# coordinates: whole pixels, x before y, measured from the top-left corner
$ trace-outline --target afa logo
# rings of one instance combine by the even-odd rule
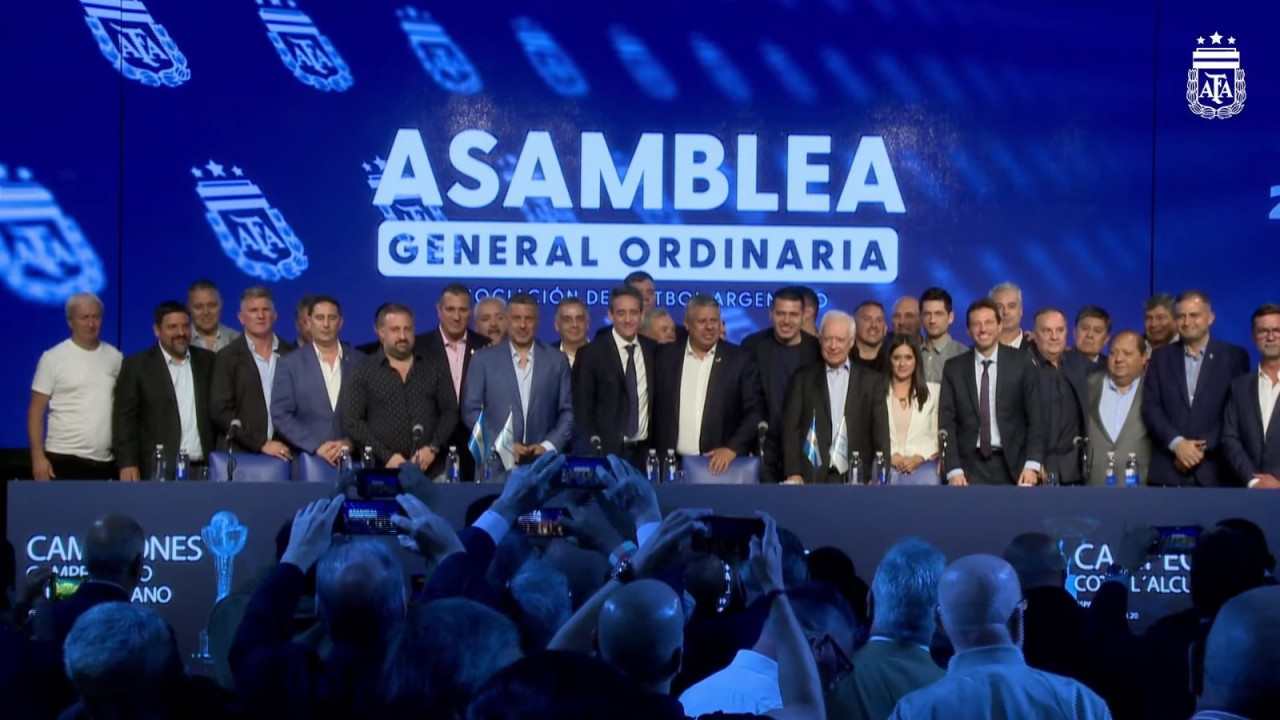
[[[419,195],[394,198],[390,204],[376,206],[382,214],[384,221],[444,222],[448,220],[441,206],[426,206]],[[403,233],[390,239],[389,250],[394,260],[403,264],[408,264],[416,261],[418,250],[415,238]],[[426,244],[426,263],[435,265],[444,264],[444,240],[442,235],[433,234],[428,236]],[[373,163],[363,163],[361,168],[365,171],[369,188],[376,193],[387,161],[376,155]]]
[[[184,83],[191,75],[185,57],[163,26],[155,22],[141,0],[80,0],[86,12],[86,21],[102,53],[111,64],[127,78],[154,87],[164,86],[175,87]]]
[[[641,39],[621,25],[612,25],[609,30],[611,39],[621,61],[636,82],[645,93],[656,99],[666,101],[673,100],[677,95],[677,87],[673,79]]]
[[[100,292],[105,284],[105,276],[100,259],[74,220],[64,214],[51,192],[33,179],[31,171],[24,167],[17,168],[14,176],[10,176],[7,166],[0,164],[0,275],[13,292],[26,300],[53,305],[61,304],[76,292]]]
[[[308,15],[297,9],[295,0],[256,0],[260,7],[259,14],[267,29],[269,38],[286,68],[290,70],[298,80],[319,90],[341,92],[353,86],[353,78],[348,66],[327,37],[320,32]]]
[[[733,102],[741,104],[750,101],[752,97],[752,90],[745,77],[718,45],[701,34],[695,33],[690,36],[690,44],[695,56],[708,74],[715,85]]]
[[[578,98],[586,96],[590,89],[586,78],[566,52],[561,48],[553,37],[535,21],[526,17],[516,17],[512,22],[516,36],[533,68],[550,88],[556,93],[565,97]]]
[[[441,88],[456,94],[474,94],[482,91],[483,83],[476,68],[438,22],[433,21],[429,13],[422,12],[412,6],[398,9],[397,14],[411,47],[417,56],[423,68]]]
[[[1211,41],[1209,47],[1197,47],[1193,53],[1193,67],[1188,71],[1186,99],[1192,112],[1206,119],[1227,119],[1241,112],[1246,98],[1245,75],[1235,37],[1227,37],[1227,46],[1222,46],[1223,36],[1216,32],[1207,38]],[[1204,46],[1206,37],[1197,37],[1197,45]]]
[[[244,177],[243,169],[235,166],[229,169],[234,178],[228,178],[223,166],[210,159],[206,166],[190,168],[192,175],[199,180],[195,188],[206,208],[206,218],[216,235],[223,250],[245,274],[271,282],[299,277],[308,267],[308,260],[301,242],[276,208],[270,206],[259,187]]]

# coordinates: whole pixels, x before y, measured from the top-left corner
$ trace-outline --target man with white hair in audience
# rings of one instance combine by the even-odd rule
[[[939,584],[939,612],[944,628],[956,651],[944,678],[901,699],[890,718],[899,720],[1110,720],[1111,714],[1103,700],[1079,682],[1028,667],[1021,652],[1023,602],[1017,574],[1006,561],[991,555],[970,555],[953,562],[943,574]]]
[[[935,613],[938,601],[938,584],[946,565],[945,558],[938,549],[918,538],[907,538],[891,547],[878,566],[871,587],[873,614],[870,641],[852,657],[854,672],[841,683],[827,701],[828,716],[842,720],[886,720],[901,697],[937,681],[946,674],[932,659],[929,648],[936,628]]]
[[[77,293],[66,300],[65,311],[72,336],[41,354],[32,384],[27,419],[33,478],[40,481],[56,479],[108,480],[117,477],[113,463],[111,427],[114,387],[124,358],[121,352],[100,338],[104,307],[100,299],[94,293]]]

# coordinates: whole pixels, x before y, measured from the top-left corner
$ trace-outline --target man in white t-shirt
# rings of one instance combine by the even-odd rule
[[[111,451],[111,426],[113,390],[122,363],[122,355],[115,347],[99,340],[104,305],[93,293],[79,293],[67,299],[66,312],[71,337],[43,353],[39,361],[33,382],[27,422],[34,479],[44,481],[55,479],[113,479],[116,474]],[[46,410],[48,415],[47,433],[45,425]]]

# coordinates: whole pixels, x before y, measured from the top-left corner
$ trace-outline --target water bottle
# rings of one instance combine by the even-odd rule
[[[446,460],[445,471],[446,481],[449,483],[460,483],[460,462],[458,452],[456,446],[449,446]]]
[[[667,453],[665,473],[665,481],[670,484],[676,483],[679,478],[679,470],[674,449],[668,449]]]
[[[178,451],[175,469],[175,480],[181,481],[189,479],[190,458],[187,450],[183,448]]]
[[[365,446],[363,450],[361,465],[363,469],[372,469],[376,467],[376,458],[372,446]]]
[[[348,475],[354,471],[354,464],[350,449],[344,446],[340,451],[339,469],[340,477]]]
[[[646,463],[646,478],[651,484],[655,484],[659,481],[660,471],[659,464],[660,466],[657,450],[651,448],[648,452]]]
[[[1105,478],[1105,484],[1108,486],[1116,486],[1115,452],[1107,452],[1107,464]]]
[[[484,462],[483,475],[484,482],[492,482],[493,478],[493,471],[495,460],[493,454]]]
[[[1132,487],[1139,485],[1138,466],[1137,459],[1135,453],[1129,453],[1125,465],[1125,486]]]
[[[883,452],[877,451],[873,460],[872,473],[872,483],[883,486],[888,484],[887,469]]]
[[[847,482],[851,485],[857,485],[861,483],[861,460],[859,451],[852,451],[850,458],[850,468]]]
[[[165,481],[167,478],[167,466],[163,444],[156,444],[152,458],[151,475],[151,479],[157,481]]]

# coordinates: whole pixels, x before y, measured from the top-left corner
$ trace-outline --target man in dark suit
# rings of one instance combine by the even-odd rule
[[[1111,341],[1111,352],[1107,360],[1107,373],[1094,373],[1088,377],[1089,411],[1088,431],[1090,454],[1090,467],[1086,482],[1092,486],[1106,486],[1109,459],[1113,460],[1116,484],[1123,484],[1125,465],[1130,454],[1136,456],[1139,484],[1146,484],[1151,452],[1151,444],[1147,429],[1142,420],[1143,373],[1146,367],[1146,345],[1142,335],[1135,331],[1121,331]]]
[[[1235,486],[1240,484],[1229,468],[1220,443],[1222,422],[1232,380],[1248,371],[1249,359],[1245,349],[1208,336],[1214,317],[1209,299],[1202,292],[1192,290],[1179,296],[1175,305],[1180,339],[1154,352],[1149,363],[1142,408],[1144,421],[1153,440],[1149,484],[1183,486]]]
[[[311,305],[305,311],[311,341],[278,361],[271,397],[271,417],[280,437],[293,450],[310,453],[322,458],[334,466],[338,465],[343,448],[351,449],[342,428],[339,401],[342,386],[355,365],[365,358],[364,354],[339,340],[343,319],[340,303],[334,298],[322,295],[309,296]]]
[[[1086,367],[1087,375],[1107,371],[1107,354],[1103,352],[1111,338],[1112,322],[1110,314],[1104,309],[1095,305],[1089,305],[1081,309],[1076,315],[1074,334],[1074,353],[1078,354],[1089,363]]]
[[[124,359],[115,387],[112,414],[113,451],[122,481],[135,481],[150,476],[154,469],[150,465],[156,446],[162,446],[167,463],[166,478],[174,478],[178,450],[186,450],[193,465],[203,463],[214,448],[214,438],[210,415],[210,391],[215,363],[215,353],[190,346],[191,324],[187,308],[175,301],[165,301],[156,308],[153,328],[159,343]]]
[[[1280,424],[1276,420],[1277,398],[1280,394],[1280,305],[1266,304],[1257,309],[1252,317],[1253,338],[1262,358],[1257,373],[1248,372],[1232,381],[1230,398],[1225,411],[1222,435],[1223,450],[1237,481],[1251,488],[1280,489]]]
[[[235,451],[260,453],[287,460],[292,457],[287,445],[277,439],[270,413],[270,396],[279,357],[295,349],[294,345],[278,337],[273,330],[277,316],[271,291],[263,286],[253,286],[242,292],[238,317],[244,329],[244,337],[218,352],[215,364],[210,403],[214,428],[219,436],[219,449],[226,449],[224,438],[232,428],[232,421],[240,421],[231,442]]]
[[[1044,308],[1035,313],[1033,324],[1033,343],[1030,349],[1032,360],[1035,365],[1044,423],[1044,446],[1040,452],[1043,464],[1040,475],[1041,482],[1053,480],[1062,485],[1076,485],[1084,482],[1079,444],[1087,435],[1088,413],[1086,409],[1087,392],[1086,381],[1089,362],[1082,354],[1066,351],[1067,327],[1065,313],[1055,308]]]
[[[640,292],[624,287],[611,291],[609,302],[610,332],[582,348],[573,369],[574,423],[578,447],[592,450],[596,437],[601,453],[618,455],[639,469],[644,469],[648,449],[652,446],[656,342],[638,334],[642,316]]]
[[[782,420],[783,472],[787,484],[797,484],[809,481],[824,483],[844,483],[853,454],[857,452],[860,459],[859,482],[869,482],[875,453],[880,451],[886,459],[891,455],[885,382],[883,376],[851,362],[850,354],[854,344],[854,318],[840,311],[828,311],[823,317],[820,334],[823,363],[798,370],[790,385]],[[819,467],[814,467],[807,456],[804,447],[811,424],[816,425],[817,446],[821,460]],[[833,439],[838,430],[841,417],[846,427],[847,455],[839,459],[832,456]]]
[[[1000,323],[998,306],[992,300],[982,299],[970,304],[966,316],[969,333],[974,342],[973,349],[948,361],[944,368],[940,402],[939,426],[949,437],[945,462],[949,484],[1034,485],[1038,482],[1044,444],[1043,418],[1035,369],[1028,352],[999,344]]]
[[[540,317],[537,301],[529,294],[519,293],[508,299],[508,339],[476,353],[467,374],[462,410],[463,421],[472,427],[484,413],[486,437],[493,446],[509,416],[512,420],[514,454],[517,463],[530,462],[549,450],[564,451],[573,437],[573,409],[571,379],[568,361],[564,354],[535,338]]]
[[[794,375],[801,369],[821,365],[822,349],[816,337],[803,332],[804,303],[802,294],[796,288],[788,287],[774,293],[770,310],[771,326],[748,336],[742,341],[742,348],[754,355],[759,369],[768,425],[761,467],[761,482],[776,483],[783,479],[781,438],[783,422],[783,407],[786,403],[788,388]]]
[[[766,416],[758,369],[752,355],[736,345],[720,339],[721,320],[719,303],[708,295],[696,295],[687,302],[685,320],[689,336],[687,344],[679,341],[660,347],[655,357],[655,440],[660,454],[672,448],[680,455],[703,455],[710,458],[709,466],[712,474],[723,474],[735,457],[747,455],[756,443],[757,424]]]
[[[468,286],[454,282],[444,288],[437,303],[438,326],[415,337],[414,347],[433,364],[448,367],[457,403],[461,407],[465,389],[465,380],[474,352],[490,345],[490,339],[481,333],[469,329],[472,317],[472,297]],[[468,480],[474,477],[476,463],[466,449],[472,426],[460,418],[448,440],[448,446],[457,448],[459,453],[459,472],[461,477]]]

